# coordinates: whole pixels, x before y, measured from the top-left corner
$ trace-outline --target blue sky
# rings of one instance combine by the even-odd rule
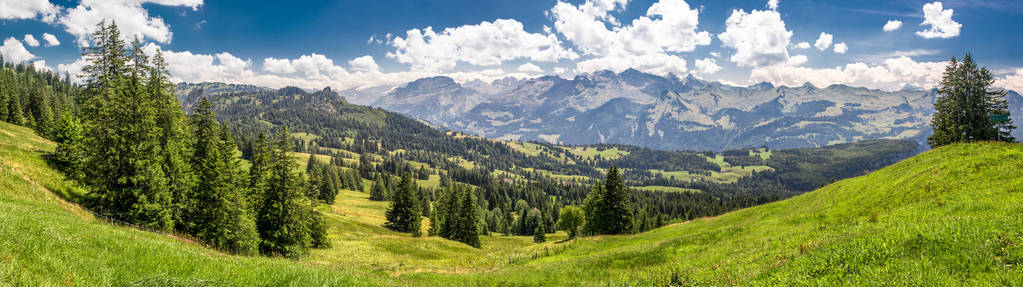
[[[296,85],[305,88],[347,88],[402,83],[421,77],[442,74],[461,80],[558,74],[566,77],[603,69],[620,70],[630,67],[657,74],[693,74],[701,78],[740,85],[766,81],[781,85],[799,85],[808,81],[819,86],[838,83],[892,90],[906,86],[933,87],[945,61],[969,52],[1000,77],[998,85],[1017,90],[1023,89],[1023,57],[1018,47],[1023,36],[1023,2],[1006,0],[900,1],[703,1],[693,0],[443,1],[248,1],[158,0],[82,1],[0,0],[0,50],[6,58],[33,61],[52,70],[74,72],[81,68],[80,45],[99,19],[116,18],[126,35],[138,35],[148,44],[147,51],[162,49],[170,61],[172,75],[179,81],[218,81],[272,86]],[[47,42],[44,33],[53,35],[60,43]]]

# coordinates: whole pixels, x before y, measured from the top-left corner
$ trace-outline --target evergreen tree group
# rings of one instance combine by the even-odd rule
[[[480,248],[480,219],[478,213],[477,199],[474,195],[473,188],[462,184],[450,184],[442,188],[435,204],[429,233],[440,237],[465,243],[476,248]]]
[[[629,188],[624,185],[617,167],[612,165],[608,170],[603,186],[599,184],[594,185],[584,202],[585,217],[587,221],[584,228],[587,234],[625,234],[633,231],[632,210],[630,206]]]
[[[937,147],[957,142],[992,141],[1001,141],[1012,142],[1016,140],[1010,134],[1015,127],[1009,113],[1005,90],[992,88],[995,80],[992,73],[983,67],[978,67],[970,54],[966,54],[960,62],[954,58],[948,64],[943,75],[938,92],[941,96],[936,101],[934,105],[935,111],[931,121],[934,134],[928,137],[928,144],[932,147]]]
[[[385,226],[393,230],[400,232],[411,233],[415,236],[421,235],[420,232],[422,213],[417,184],[408,172],[401,176],[401,180],[395,188],[391,197],[391,203],[385,214],[387,220]]]
[[[161,52],[146,56],[138,39],[127,47],[116,24],[99,23],[84,56],[90,62],[84,69],[85,86],[72,101],[57,101],[60,97],[52,97],[47,106],[58,107],[60,118],[56,122],[50,113],[41,113],[45,119],[32,125],[43,128],[59,144],[53,156],[70,177],[82,183],[89,191],[84,203],[98,212],[117,220],[159,231],[175,231],[185,233],[214,248],[237,254],[253,254],[259,251],[268,255],[301,255],[310,247],[326,246],[326,223],[313,208],[315,200],[330,201],[337,185],[327,179],[334,175],[331,169],[317,167],[309,182],[294,172],[296,167],[290,153],[292,140],[286,128],[282,128],[272,148],[265,134],[260,135],[248,174],[242,169],[236,142],[229,129],[219,122],[209,99],[203,98],[194,106],[192,116],[185,115],[176,97]],[[312,185],[316,186],[316,197],[310,199],[305,192]]]

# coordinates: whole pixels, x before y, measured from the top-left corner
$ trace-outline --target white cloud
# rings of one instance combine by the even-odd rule
[[[566,72],[566,70],[564,68],[560,67],[554,67],[553,70],[554,74],[562,74]]]
[[[934,2],[923,5],[923,8],[925,20],[919,25],[924,26],[930,26],[928,29],[916,32],[916,34],[924,38],[950,38],[958,36],[960,32],[961,24],[956,22],[952,19],[953,13],[953,9],[943,10],[943,6],[941,2]]]
[[[49,67],[46,65],[46,61],[44,60],[36,60],[38,61],[34,61],[30,64],[37,70],[45,71],[49,71],[52,72],[53,70]]]
[[[31,47],[37,47],[41,44],[40,43],[33,35],[29,34],[25,34],[24,39],[25,44],[26,44]]]
[[[765,66],[786,62],[789,57],[787,48],[793,33],[785,29],[785,24],[777,11],[764,11],[754,10],[748,13],[740,9],[733,11],[731,15],[726,21],[726,31],[718,35],[724,46],[733,48],[737,51],[730,57],[730,61],[734,62],[741,66],[752,66],[756,67]]]
[[[43,33],[42,35],[44,40],[46,41],[46,45],[47,47],[51,47],[60,45],[60,41],[53,35],[48,33]]]
[[[561,59],[575,59],[579,56],[569,49],[563,47],[557,37],[553,34],[529,33],[523,30],[523,24],[515,20],[499,19],[493,22],[483,22],[477,25],[468,25],[452,28],[448,28],[436,33],[432,27],[407,30],[405,38],[396,37],[389,42],[396,51],[389,52],[386,56],[402,63],[410,64],[414,70],[436,71],[454,69],[459,61],[478,66],[495,66],[509,60],[522,59],[543,62],[555,62]]]
[[[799,42],[793,46],[793,48],[800,49],[808,49],[812,46],[807,42]]]
[[[575,72],[580,73],[588,73],[603,70],[610,70],[617,73],[631,68],[652,74],[665,75],[669,73],[682,74],[687,71],[686,62],[682,57],[674,55],[660,54],[647,54],[649,55],[625,56],[617,57],[613,56],[590,59],[578,62],[576,66]]]
[[[4,40],[2,47],[0,45],[0,54],[4,55],[5,61],[17,63],[24,62],[28,61],[35,58],[35,55],[31,54],[23,45],[20,41],[13,37],[9,37]]]
[[[251,65],[251,61],[238,58],[226,52],[219,53],[215,55],[195,54],[188,51],[182,52],[178,52],[167,50],[163,50],[158,46],[152,43],[144,45],[143,49],[147,55],[151,55],[155,54],[157,49],[161,49],[168,66],[172,82],[224,82],[231,83],[255,75],[249,68]]]
[[[286,59],[278,59],[273,57],[265,58],[262,66],[264,71],[275,73],[291,73],[296,72],[294,68],[291,64],[290,60]]]
[[[375,72],[379,71],[379,67],[375,61],[372,56],[367,55],[360,57],[356,58],[348,62],[354,71],[365,72]]]
[[[808,61],[808,57],[804,55],[795,55],[790,57],[786,63],[786,65],[793,66],[799,66],[807,62]]]
[[[996,79],[995,86],[1014,91],[1018,93],[1023,93],[1023,68],[1016,69],[1014,74],[1008,75]]]
[[[48,22],[52,22],[59,11],[59,8],[55,7],[47,0],[0,0],[0,19],[27,19],[34,18],[38,15],[42,16],[43,21]]]
[[[826,33],[822,32],[819,37],[816,41],[814,45],[817,49],[822,51],[826,50],[832,45],[833,37],[831,34]]]
[[[885,59],[882,64],[872,65],[859,62],[833,68],[817,69],[811,68],[779,65],[767,67],[757,67],[751,72],[750,81],[755,82],[767,81],[776,85],[797,86],[807,82],[819,87],[824,87],[834,84],[841,84],[892,91],[899,90],[908,85],[925,88],[933,88],[940,81],[946,62],[917,62],[907,57]]]
[[[528,73],[532,73],[536,74],[543,73],[543,69],[536,65],[531,63],[527,63],[520,65],[517,70],[520,72]]]
[[[695,72],[699,74],[706,75],[710,75],[715,73],[723,69],[718,65],[716,64],[716,60],[712,58],[701,59],[695,60],[694,65],[696,69]]]
[[[69,64],[59,64],[57,70],[62,74],[67,73],[70,77],[71,81],[76,82],[81,82],[82,72],[83,68],[88,64],[87,60],[84,58],[80,58],[75,61]]]
[[[699,9],[692,9],[684,0],[661,0],[651,5],[644,15],[634,20],[628,25],[623,27],[608,12],[620,5],[624,7],[626,1],[597,1],[589,0],[577,6],[559,1],[549,12],[554,21],[554,28],[563,36],[585,54],[602,57],[614,56],[623,57],[674,52],[691,52],[698,46],[710,45],[711,35],[705,31],[697,31]],[[615,27],[608,30],[608,25]]]
[[[883,31],[889,32],[897,30],[902,27],[902,22],[898,20],[890,20],[882,27]]]
[[[848,46],[843,42],[842,42],[834,45],[834,52],[840,54],[845,54],[848,50]]]
[[[147,10],[142,7],[142,3],[149,3],[168,6],[183,6],[195,9],[202,4],[202,0],[123,0],[119,1],[83,0],[77,7],[68,9],[68,13],[59,18],[59,22],[64,25],[67,32],[75,36],[78,40],[79,45],[86,46],[88,37],[94,32],[98,23],[103,20],[115,21],[121,31],[122,39],[130,41],[136,36],[141,39],[149,39],[162,43],[170,43],[173,34],[162,18],[150,16]]]
[[[768,8],[772,10],[777,10],[779,4],[779,0],[769,0],[766,6]]]

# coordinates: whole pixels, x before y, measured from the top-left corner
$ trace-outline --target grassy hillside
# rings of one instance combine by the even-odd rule
[[[739,285],[844,285],[861,286],[898,284],[912,286],[1013,285],[1023,283],[1023,144],[983,144],[954,145],[930,151],[867,175],[837,182],[815,191],[786,200],[729,213],[721,216],[672,225],[633,236],[588,238],[565,253],[506,268],[494,273],[455,277],[444,275],[418,274],[416,278],[441,280],[453,284],[460,282],[515,284],[600,285],[608,281],[640,285],[652,284]]]
[[[341,285],[347,286],[377,285],[387,278],[342,266],[332,267],[316,266],[309,262],[275,258],[230,256],[197,245],[187,240],[170,235],[163,235],[111,224],[96,217],[64,199],[80,195],[80,190],[75,188],[55,170],[47,166],[43,155],[55,148],[54,144],[36,136],[31,130],[0,122],[0,285],[29,286],[101,286],[105,285],[148,286],[157,285],[190,286],[222,285],[251,286],[275,285],[298,286]]]
[[[343,190],[334,206],[320,206],[327,215],[333,246],[298,260],[225,255],[174,236],[153,233],[103,222],[69,201],[82,193],[46,164],[43,155],[55,147],[27,129],[0,123],[0,285],[31,286],[64,285],[167,285],[190,286],[221,285],[249,286],[472,285],[714,285],[883,285],[897,282],[907,285],[1012,285],[1023,281],[1023,146],[1004,144],[957,145],[933,150],[864,176],[840,181],[804,195],[715,217],[671,225],[638,235],[589,237],[570,243],[532,244],[528,237],[485,236],[482,251],[437,238],[414,238],[379,228],[384,203],[365,201],[365,194]],[[550,241],[561,241],[564,234],[548,236]]]

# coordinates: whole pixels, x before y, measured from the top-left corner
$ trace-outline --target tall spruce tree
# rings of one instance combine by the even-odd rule
[[[957,142],[990,141],[1016,141],[1010,134],[1015,127],[1009,114],[1005,97],[1007,91],[993,88],[994,76],[985,67],[978,67],[970,54],[966,54],[961,61],[953,58],[946,67],[938,92],[941,95],[934,104],[935,112],[932,117],[931,124],[934,134],[928,137],[928,144],[932,147],[937,147]]]
[[[632,232],[632,210],[630,206],[630,197],[627,185],[626,187],[616,166],[612,165],[608,171],[605,182],[605,191],[603,203],[601,207],[605,210],[601,213],[606,217],[606,226],[604,229],[604,234],[622,234]]]
[[[306,253],[311,241],[309,226],[306,222],[310,213],[308,199],[304,196],[300,178],[294,171],[297,167],[290,153],[292,146],[292,139],[286,127],[281,127],[272,153],[267,184],[256,220],[256,224],[261,238],[260,249],[263,254],[270,255],[299,256]]]
[[[382,201],[386,200],[388,196],[387,193],[387,188],[383,179],[384,175],[382,174],[377,174],[374,179],[374,183],[371,188],[370,191],[369,199],[375,201]]]
[[[476,248],[481,248],[481,243],[479,238],[478,219],[476,200],[470,187],[463,187],[459,199],[459,203],[457,207],[457,214],[452,214],[457,220],[456,229],[454,239]]]
[[[203,98],[196,107],[193,116],[193,123],[195,127],[194,142],[192,149],[191,165],[194,169],[197,181],[189,195],[189,202],[182,210],[183,229],[205,243],[233,253],[250,254],[254,253],[258,241],[252,216],[244,199],[245,189],[244,181],[241,176],[242,171],[235,155],[237,148],[227,129],[221,129],[212,110],[212,106],[207,98]]]
[[[416,184],[413,180],[410,174],[406,172],[402,176],[391,197],[391,204],[386,213],[386,221],[385,226],[395,231],[412,233],[415,236],[420,236],[421,214]]]
[[[125,48],[116,24],[106,25],[102,21],[93,37],[93,46],[87,48],[85,56],[90,62],[85,68],[87,88],[82,109],[82,121],[85,132],[85,159],[82,166],[83,178],[98,211],[123,220],[146,227],[161,230],[170,230],[173,225],[172,195],[162,164],[163,148],[158,138],[163,129],[156,124],[159,108],[145,92],[146,68],[146,58],[138,43],[130,49]],[[133,66],[127,65],[130,59]]]
[[[249,192],[248,197],[253,206],[260,206],[262,197],[266,190],[269,170],[272,159],[272,151],[270,145],[269,140],[264,132],[260,131],[253,148],[253,153],[250,160],[251,164],[249,170],[248,182]]]

